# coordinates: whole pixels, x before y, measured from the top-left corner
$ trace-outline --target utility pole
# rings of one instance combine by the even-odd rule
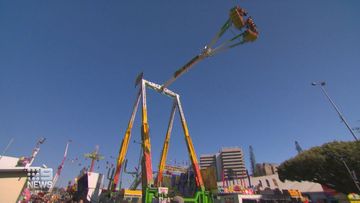
[[[326,90],[324,87],[326,84],[326,82],[325,81],[321,81],[319,82],[313,82],[312,85],[315,86],[319,86],[331,104],[338,114],[341,120],[343,121],[347,128],[350,132],[355,140],[356,141],[358,141],[358,139],[353,130],[348,123],[337,106],[332,99],[331,99]]]

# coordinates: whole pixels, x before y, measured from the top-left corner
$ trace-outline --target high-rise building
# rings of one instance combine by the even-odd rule
[[[219,155],[221,160],[221,168],[224,178],[229,180],[234,179],[239,179],[246,178],[247,176],[246,170],[243,158],[243,153],[240,147],[234,147],[232,148],[222,148]]]
[[[246,169],[243,158],[243,153],[240,147],[233,147],[231,148],[222,148],[219,153],[202,155],[200,157],[200,168],[203,169],[210,167],[215,167],[217,175],[217,180],[220,181],[224,179],[227,180],[243,179],[247,177]]]
[[[258,176],[263,176],[275,174],[277,173],[277,169],[279,165],[274,163],[257,163],[256,166],[258,174]]]
[[[201,155],[200,158],[200,168],[203,169],[210,167],[216,167],[216,155],[214,154],[210,154],[212,155],[206,154],[208,155]]]

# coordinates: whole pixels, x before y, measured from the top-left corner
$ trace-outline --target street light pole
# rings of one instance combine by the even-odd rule
[[[333,151],[329,151],[325,154],[331,157],[335,160],[341,162],[345,167],[348,173],[355,185],[358,191],[360,192],[360,187],[358,179],[354,170],[351,170],[347,164],[343,156],[336,155]]]
[[[355,172],[350,170],[350,169],[343,158],[340,158],[341,162],[343,163],[347,170],[354,183],[358,190],[359,192],[360,190],[359,181],[357,179]]]
[[[358,139],[354,132],[350,126],[347,122],[345,118],[342,114],[338,107],[337,106],[328,94],[325,88],[323,87],[327,84],[323,81],[319,82],[313,82],[312,85],[315,86],[320,86],[320,87],[322,91],[328,99],[338,114],[341,120],[343,121],[347,128],[350,132],[356,141],[358,141]]]

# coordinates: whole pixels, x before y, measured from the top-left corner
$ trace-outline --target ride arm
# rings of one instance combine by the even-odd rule
[[[184,131],[185,139],[187,147],[191,162],[192,162],[193,170],[195,175],[196,183],[197,187],[202,191],[206,190],[205,189],[204,183],[201,175],[199,167],[197,158],[193,144],[189,132],[187,124],[185,118],[182,108],[179,95],[178,94],[176,98],[178,110],[179,112],[183,130]]]
[[[175,80],[188,71],[197,63],[207,57],[207,55],[203,53],[206,53],[204,52],[194,57],[187,63],[175,72],[171,78],[162,85],[162,89],[164,89],[166,88],[174,82]]]
[[[174,101],[171,112],[167,130],[166,135],[164,142],[162,151],[161,155],[160,160],[156,182],[156,186],[160,187],[161,185],[163,173],[166,163],[166,161],[169,145],[170,138],[173,125],[174,118],[176,107],[176,102],[174,99]]]
[[[258,37],[259,33],[254,22],[250,16],[246,21],[244,17],[248,15],[244,8],[237,6],[230,10],[229,17],[224,24],[217,33],[212,39],[205,47],[200,54],[191,59],[191,60],[182,67],[175,72],[171,78],[162,85],[162,89],[166,88],[174,82],[175,80],[188,71],[198,62],[202,60],[207,57],[212,56],[220,52],[243,44],[247,42],[251,42],[255,41]],[[232,26],[241,32],[234,37],[222,43],[217,47],[212,48],[218,41]],[[242,29],[246,27],[247,28],[244,32]]]
[[[117,161],[115,174],[113,184],[111,190],[114,191],[115,191],[119,180],[121,169],[123,163],[126,155],[129,143],[131,136],[131,132],[138,107],[140,100],[141,94],[141,90],[140,90],[137,95],[137,96],[133,109],[124,137],[121,144]]]
[[[145,80],[141,80],[141,85],[142,107],[142,127],[141,131],[142,143],[143,156],[142,161],[142,166],[141,170],[142,174],[142,187],[143,191],[144,191],[153,184],[153,180],[151,156],[151,145],[150,141],[149,128],[147,115],[146,94],[146,82]]]

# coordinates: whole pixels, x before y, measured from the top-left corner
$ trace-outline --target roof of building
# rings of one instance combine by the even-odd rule
[[[221,150],[221,152],[236,151],[241,151],[243,150],[239,147],[222,147]]]
[[[257,177],[251,177],[251,180],[252,184],[257,185],[259,182],[259,180],[262,181],[263,188],[268,187],[267,184],[268,182],[270,185],[269,189],[276,189],[274,188],[283,189],[294,189],[298,190],[302,192],[323,192],[323,189],[321,185],[317,183],[305,181],[298,182],[296,181],[289,181],[285,180],[285,182],[280,181],[278,174],[274,174],[270,175]]]
[[[201,153],[200,158],[203,157],[213,157],[217,155],[214,154],[202,154]]]
[[[0,159],[0,169],[7,169],[16,168],[14,167],[19,168],[17,167],[16,166],[18,162],[19,158],[15,157],[5,156],[1,156]]]

